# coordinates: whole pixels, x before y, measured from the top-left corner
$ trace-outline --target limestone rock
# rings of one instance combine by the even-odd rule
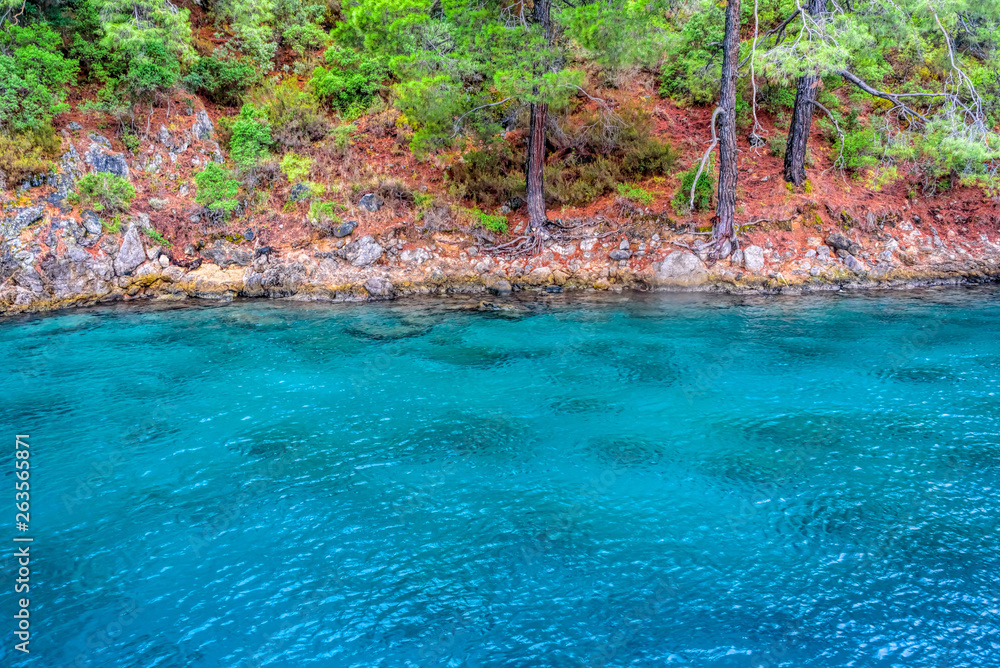
[[[192,127],[192,133],[197,139],[204,140],[211,139],[214,130],[214,126],[205,109],[199,109],[195,115],[195,121]]]
[[[758,246],[750,246],[743,250],[743,262],[744,268],[750,271],[759,271],[763,269],[764,265],[764,249]]]
[[[708,279],[708,272],[701,260],[691,252],[685,251],[673,251],[656,267],[654,274],[655,281],[663,284],[686,285],[694,285],[702,283]]]
[[[609,252],[609,258],[616,261],[620,261],[629,259],[632,255],[632,251],[625,249],[617,249]]]
[[[844,260],[844,265],[853,272],[860,275],[868,274],[868,269],[864,262],[856,258],[852,255],[848,255]]]
[[[109,142],[107,147],[94,141],[90,146],[85,155],[84,161],[91,166],[94,172],[103,173],[110,173],[120,177],[127,178],[129,174],[129,168],[125,157],[119,153],[111,153],[108,149],[111,147]]]
[[[130,226],[128,230],[123,237],[118,253],[113,265],[115,274],[119,276],[129,275],[147,259],[138,230],[137,226]]]
[[[420,264],[432,258],[431,253],[422,247],[418,247],[418,248],[405,250],[400,253],[400,259],[404,262],[409,263]]]
[[[231,242],[223,240],[217,240],[213,245],[203,250],[202,253],[205,257],[217,265],[221,268],[233,266],[246,266],[251,264],[253,257],[252,250],[242,248]]]
[[[392,296],[394,291],[394,287],[391,282],[384,278],[380,277],[372,277],[365,282],[364,286],[369,295],[375,298],[388,298]]]
[[[376,242],[372,236],[368,235],[356,241],[352,242],[345,247],[345,258],[353,265],[359,267],[369,266],[382,257],[384,251],[383,247]]]
[[[19,235],[22,229],[42,218],[44,211],[44,205],[37,205],[18,209],[16,214],[4,221],[0,222],[0,238],[5,239],[10,239]]]

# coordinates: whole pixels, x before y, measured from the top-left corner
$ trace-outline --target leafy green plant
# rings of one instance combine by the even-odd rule
[[[414,201],[417,208],[421,210],[429,208],[433,204],[435,197],[429,193],[414,193]]]
[[[0,133],[0,169],[6,176],[8,187],[48,172],[51,167],[51,160],[58,155],[60,148],[60,141],[51,126],[46,125],[37,130],[9,136]]]
[[[235,164],[241,169],[251,169],[265,157],[269,154],[269,149],[273,142],[270,131],[270,126],[264,118],[264,114],[251,104],[246,104],[241,109],[240,114],[236,117],[228,120],[225,124],[229,132],[229,138],[228,142],[230,154]]]
[[[617,189],[619,196],[645,205],[651,204],[653,200],[653,195],[647,191],[639,187],[627,184],[618,184]]]
[[[710,209],[714,192],[714,180],[711,175],[713,170],[710,158],[699,178],[695,189],[694,210],[698,211]],[[697,172],[699,163],[695,163],[689,170],[681,174],[679,188],[672,202],[675,211],[688,211],[692,186]]]
[[[10,134],[37,132],[49,125],[53,115],[68,109],[65,100],[68,87],[75,82],[78,70],[77,61],[64,58],[61,51],[62,43],[60,36],[46,24],[35,24],[24,27],[13,25],[5,27],[4,48],[0,49],[0,130]]]
[[[202,94],[217,104],[232,106],[239,104],[247,90],[255,85],[260,79],[259,70],[247,60],[239,57],[231,58],[221,58],[214,56],[202,57],[184,79],[184,84],[190,91]]]
[[[122,219],[120,215],[116,214],[109,219],[104,219],[101,223],[103,228],[109,232],[114,234],[120,231],[122,223]]]
[[[475,219],[474,223],[476,226],[498,234],[506,234],[509,229],[508,220],[506,216],[498,215],[493,215],[480,211],[475,211]]]
[[[284,155],[280,162],[280,169],[285,175],[289,182],[294,183],[304,181],[311,169],[314,162],[312,158],[300,155],[293,152],[289,152]]]
[[[168,248],[173,245],[160,233],[155,229],[146,227],[142,229],[143,234],[160,245]]]
[[[330,124],[311,90],[301,90],[294,79],[288,79],[272,87],[263,87],[251,97],[255,107],[264,111],[269,122],[273,138],[276,144],[287,149],[301,149],[323,138],[329,129]]]
[[[120,212],[126,211],[136,195],[136,190],[128,180],[113,174],[105,173],[91,173],[85,175],[78,180],[77,185],[82,202],[92,207],[95,211]]]
[[[232,172],[214,162],[209,162],[202,171],[195,176],[197,191],[195,201],[211,211],[221,212],[223,216],[227,216],[239,207],[237,196],[241,182],[233,176]]]
[[[313,72],[310,83],[317,96],[332,107],[348,116],[355,116],[364,112],[368,107],[388,76],[388,69],[380,58],[368,52],[357,51],[338,46],[328,48],[325,54],[326,67],[317,67]]]

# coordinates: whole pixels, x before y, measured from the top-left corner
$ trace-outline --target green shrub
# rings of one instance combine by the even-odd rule
[[[264,111],[269,122],[275,143],[286,149],[301,149],[322,138],[326,135],[330,125],[318,102],[310,90],[300,90],[294,79],[288,79],[273,87],[266,87],[251,97],[255,107]]]
[[[36,24],[24,27],[8,24],[3,33],[4,46],[0,51],[0,130],[10,135],[38,131],[49,125],[53,115],[69,109],[65,102],[66,92],[76,79],[78,68],[77,61],[64,58],[61,53],[62,41],[59,35],[45,24]]]
[[[217,104],[235,106],[240,103],[246,91],[259,81],[258,70],[248,61],[242,58],[232,58],[226,59],[209,56],[201,58],[184,79],[184,85],[192,92],[202,94]]]
[[[270,127],[264,118],[264,114],[251,104],[247,104],[242,107],[239,115],[222,123],[228,131],[228,144],[230,155],[237,167],[244,170],[252,168],[265,157],[269,154],[269,149],[273,142],[270,131]]]
[[[714,184],[712,162],[710,158],[698,179],[698,183],[695,189],[694,210],[710,210],[714,193]],[[674,209],[679,212],[689,210],[691,191],[700,162],[696,162],[690,169],[681,175],[679,188],[672,202]]]
[[[474,224],[479,227],[498,234],[506,234],[509,229],[508,220],[506,216],[498,215],[491,215],[481,211],[476,211]]]
[[[289,182],[294,183],[302,181],[308,176],[313,164],[313,159],[306,156],[302,156],[292,152],[289,152],[283,156],[280,162],[280,169],[285,175]]]
[[[211,211],[221,212],[223,216],[227,216],[239,207],[239,203],[236,198],[240,187],[240,181],[234,177],[231,171],[214,162],[209,162],[202,171],[195,176],[197,191],[195,201]]]
[[[833,150],[835,157],[842,148],[845,169],[849,172],[856,173],[877,164],[882,151],[879,145],[879,139],[872,128],[863,127],[853,132],[846,132],[843,141],[838,141]]]
[[[388,69],[381,59],[371,54],[333,46],[326,50],[325,59],[328,67],[318,67],[314,70],[310,83],[318,98],[326,102],[333,108],[349,116],[359,115],[366,110],[388,76]]]
[[[90,206],[96,211],[106,211],[110,213],[127,211],[136,194],[135,189],[129,181],[122,177],[107,173],[89,173],[80,178],[77,183],[78,190],[82,202]]]
[[[357,127],[353,123],[336,126],[332,131],[333,146],[336,153],[342,157],[346,156],[350,147],[353,143],[352,136]]]
[[[775,134],[768,138],[767,143],[768,143],[769,151],[772,156],[784,159],[787,146],[787,137]]]
[[[639,187],[626,184],[618,184],[617,189],[619,196],[645,205],[651,204],[653,200],[653,195],[647,191]]]
[[[160,245],[168,248],[173,245],[160,233],[154,229],[150,228],[143,228],[142,232],[149,238]]]
[[[6,187],[13,188],[16,184],[48,172],[51,167],[51,160],[58,155],[61,145],[58,137],[51,126],[43,126],[37,130],[9,136],[0,133],[0,169],[6,181]]]

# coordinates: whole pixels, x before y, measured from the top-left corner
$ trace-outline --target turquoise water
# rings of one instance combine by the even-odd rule
[[[522,313],[482,313],[462,301],[307,306],[262,302],[195,308],[106,308],[0,321],[0,420],[12,451],[14,433],[30,433],[32,456],[32,654],[12,651],[13,564],[3,561],[0,664],[21,666],[211,667],[220,666],[1000,666],[1000,291],[987,289],[787,298],[641,295],[585,300],[553,295],[522,303]],[[6,491],[13,506],[13,458],[7,458]]]

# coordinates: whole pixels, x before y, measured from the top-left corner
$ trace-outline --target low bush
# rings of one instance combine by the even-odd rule
[[[260,78],[257,68],[244,58],[231,58],[225,59],[214,56],[202,57],[184,79],[184,85],[192,92],[204,95],[217,104],[231,106],[239,105],[246,91],[257,83]]]
[[[347,116],[355,117],[366,110],[388,77],[388,69],[381,59],[371,54],[352,50],[339,46],[333,46],[326,50],[325,59],[328,66],[315,69],[309,81],[317,97]]]
[[[252,104],[247,104],[242,107],[239,116],[224,119],[220,123],[226,130],[230,155],[237,167],[243,170],[250,169],[269,154],[269,150],[273,142],[269,125],[264,114]]]
[[[713,170],[710,158],[699,178],[695,189],[694,206],[694,211],[707,210],[711,208],[715,185],[712,175]],[[679,212],[688,212],[691,201],[691,191],[700,162],[696,162],[689,170],[681,174],[679,188],[672,202],[674,209]]]
[[[474,225],[481,228],[497,234],[506,234],[509,229],[508,220],[506,216],[498,215],[491,215],[481,211],[476,211],[475,216]]]
[[[309,174],[314,161],[311,158],[290,152],[284,155],[280,162],[280,168],[290,183],[295,183],[304,181]]]
[[[623,198],[642,204],[647,205],[651,204],[653,200],[653,195],[647,191],[639,187],[627,184],[618,184],[617,189],[618,195]]]
[[[280,147],[293,150],[301,149],[326,136],[330,125],[315,96],[308,90],[301,90],[294,79],[288,79],[274,87],[266,87],[252,96],[252,101],[255,107],[264,111],[270,126],[274,142]]]
[[[0,133],[0,181],[6,181],[5,188],[11,188],[20,183],[47,172],[51,169],[51,160],[58,156],[61,144],[52,127],[47,125],[35,131],[9,136]]]
[[[240,185],[240,181],[228,170],[214,162],[209,162],[202,171],[195,176],[197,191],[195,201],[209,210],[220,214],[225,218],[239,207],[237,197]]]
[[[110,213],[127,211],[136,194],[136,190],[129,181],[122,177],[107,173],[89,173],[78,179],[77,186],[81,201],[96,211],[106,211]]]

